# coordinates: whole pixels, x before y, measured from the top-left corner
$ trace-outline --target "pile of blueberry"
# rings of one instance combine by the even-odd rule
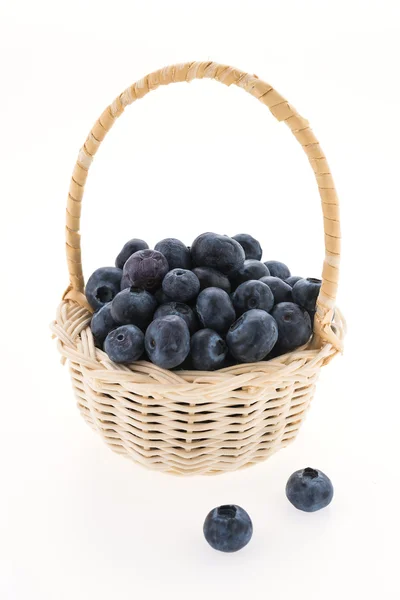
[[[148,359],[159,367],[170,369],[178,367],[201,370],[213,370],[239,363],[248,363],[266,360],[294,350],[308,342],[311,336],[316,303],[321,285],[320,279],[293,277],[286,265],[277,261],[261,262],[262,250],[258,241],[248,234],[240,234],[233,237],[211,233],[204,233],[196,238],[190,248],[174,237],[161,240],[152,251],[143,240],[133,239],[126,243],[116,259],[116,266],[97,269],[88,280],[85,291],[87,299],[94,312],[91,327],[96,345],[104,350],[115,363],[128,363],[141,359]]]

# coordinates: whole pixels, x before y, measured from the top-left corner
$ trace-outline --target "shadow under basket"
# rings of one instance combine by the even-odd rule
[[[88,424],[99,433],[111,449],[149,468],[181,475],[216,474],[249,466],[263,460],[295,439],[314,393],[319,370],[341,351],[346,325],[335,304],[339,271],[340,235],[338,200],[327,162],[319,144],[308,124],[270,85],[237,69],[212,62],[192,62],[164,68],[145,77],[123,92],[102,114],[95,124],[78,156],[70,186],[67,208],[66,245],[70,284],[57,311],[52,330],[64,361],[69,361],[72,383],[81,413]],[[93,157],[109,129],[128,105],[160,86],[176,82],[189,82],[195,79],[211,78],[227,85],[237,85],[268,106],[273,115],[288,126],[307,154],[316,177],[321,198],[324,217],[325,253],[321,290],[317,303],[313,337],[307,345],[295,351],[268,361],[239,365],[213,372],[185,371],[168,371],[143,360],[126,366],[113,363],[103,351],[96,348],[90,328],[91,310],[85,298],[80,245],[80,216],[84,187]]]

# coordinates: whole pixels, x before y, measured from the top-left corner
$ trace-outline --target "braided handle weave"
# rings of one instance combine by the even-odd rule
[[[228,86],[233,84],[242,88],[268,107],[270,111],[277,120],[285,122],[306,153],[315,175],[321,199],[324,221],[325,243],[325,257],[322,275],[322,285],[317,304],[317,311],[314,323],[315,340],[318,345],[328,342],[341,351],[341,343],[331,326],[338,283],[340,255],[340,224],[338,199],[327,161],[317,139],[306,120],[270,85],[254,75],[246,73],[235,68],[213,62],[190,62],[166,67],[151,73],[128,88],[109,105],[96,122],[89,134],[80,152],[72,175],[67,203],[66,220],[66,248],[70,285],[64,295],[64,300],[72,300],[90,309],[84,295],[84,281],[81,262],[80,227],[81,204],[88,172],[94,156],[107,133],[126,107],[162,85],[178,82],[189,82],[195,79],[211,78]]]

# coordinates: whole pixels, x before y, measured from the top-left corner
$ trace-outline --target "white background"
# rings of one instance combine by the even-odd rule
[[[398,258],[400,5],[397,0],[209,1],[86,1],[0,0],[1,337],[0,440],[0,597],[5,600],[48,600],[270,598],[278,599],[399,598],[398,561],[400,472],[399,467],[399,262]],[[145,74],[169,63],[208,59],[237,66],[270,82],[310,120],[330,162],[342,203],[343,261],[339,303],[349,323],[345,354],[323,370],[312,409],[296,443],[264,463],[245,471],[209,478],[180,478],[149,472],[112,453],[84,423],[75,406],[67,370],[61,367],[48,327],[67,282],[63,243],[65,204],[71,171],[79,148],[96,118],[118,93]],[[152,243],[171,235],[189,243],[199,232],[213,230],[232,235],[246,230],[262,241],[266,259],[282,259],[299,275],[319,276],[323,257],[322,222],[316,186],[305,155],[284,125],[274,121],[265,107],[240,90],[205,81],[163,88],[134,104],[118,122],[96,157],[85,194],[82,226],[85,273],[111,263],[125,240],[140,236]],[[255,523],[252,542],[234,556],[216,553],[202,540],[202,521],[211,507],[228,502],[241,504]],[[283,488],[292,471],[310,465],[326,471],[337,491],[331,507],[314,515],[297,512],[286,500]]]

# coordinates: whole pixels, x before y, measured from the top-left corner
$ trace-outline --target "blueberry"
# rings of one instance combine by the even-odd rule
[[[162,284],[162,288],[165,294],[172,300],[184,303],[193,299],[198,295],[200,288],[200,283],[196,275],[192,271],[183,269],[176,268],[167,273],[164,278]]]
[[[251,280],[243,283],[237,288],[233,295],[233,304],[238,316],[251,309],[260,309],[269,312],[272,308],[274,304],[274,297],[272,291],[263,281]]]
[[[187,269],[191,269],[191,256],[190,249],[179,240],[174,238],[166,238],[157,243],[154,249],[164,255],[167,260],[170,270],[177,268]]]
[[[247,545],[252,537],[253,529],[252,522],[247,512],[242,508],[236,505],[225,505],[213,509],[207,516],[204,523],[203,530],[205,538],[212,548],[224,552],[235,552],[241,549]]]
[[[320,279],[310,278],[302,279],[296,283],[293,289],[293,300],[308,311],[315,311],[316,306],[316,302],[320,291],[322,282]]]
[[[142,356],[144,349],[144,334],[139,328],[131,324],[129,325],[123,325],[112,331],[107,335],[104,344],[104,349],[111,360],[117,363],[128,363],[136,361]]]
[[[101,308],[93,314],[90,325],[94,340],[96,346],[102,349],[104,341],[106,337],[110,331],[118,326],[118,324],[113,318],[111,314],[111,303],[108,303]]]
[[[96,270],[90,277],[86,285],[85,292],[88,302],[92,308],[96,311],[106,304],[111,301],[120,290],[122,274],[122,270],[114,267],[104,267]]]
[[[131,286],[140,287],[151,292],[156,290],[160,286],[163,279],[169,269],[168,263],[164,255],[157,251],[146,249],[134,253],[126,262],[122,273],[126,276]]]
[[[230,328],[226,336],[226,340],[230,353],[239,361],[244,363],[257,362],[263,359],[273,348],[278,338],[278,330],[277,325],[273,317],[263,310],[255,309],[251,309],[243,314]]]
[[[289,501],[298,509],[307,512],[315,512],[329,505],[332,500],[334,492],[331,480],[321,471],[309,467],[295,472],[290,477],[286,486],[286,495]]]
[[[214,268],[226,275],[231,276],[235,274],[243,265],[245,258],[245,254],[241,245],[235,240],[226,236],[208,232],[197,237],[193,243],[191,249],[192,258],[195,266],[201,266]]]
[[[123,290],[116,295],[111,304],[111,313],[114,319],[121,324],[134,324],[144,331],[151,321],[154,313],[157,307],[157,302],[154,296],[141,288],[132,287]]]
[[[230,298],[226,292],[219,288],[214,287],[210,287],[203,290],[198,296],[196,306],[196,311],[200,321],[204,328],[208,328],[212,329],[218,333],[223,334],[228,330],[230,326],[234,321],[236,317],[235,311]]]
[[[257,280],[269,275],[269,271],[265,264],[257,260],[250,259],[245,261],[240,270],[237,272],[231,282],[236,286],[237,286],[246,281],[253,280]]]
[[[303,278],[298,276],[291,276],[286,279],[285,278],[285,282],[293,288],[296,283]]]
[[[206,371],[212,371],[223,367],[228,351],[227,345],[220,335],[211,329],[202,329],[193,335],[191,339],[191,356],[194,369]]]
[[[289,302],[283,302],[274,306],[271,314],[276,321],[278,328],[279,336],[277,346],[277,350],[281,353],[291,351],[307,343],[312,333],[311,320],[309,314],[303,309],[296,304]]]
[[[259,280],[267,285],[271,290],[274,296],[274,303],[277,304],[283,302],[290,302],[293,300],[292,295],[292,289],[289,284],[288,284],[281,279],[277,277],[271,276],[266,276],[268,277],[263,277]]]
[[[291,276],[290,270],[289,269],[284,263],[277,261],[266,261],[264,264],[268,267],[271,276],[278,277],[285,280]]]
[[[175,302],[169,302],[163,304],[158,308],[154,314],[154,320],[160,318],[171,315],[175,315],[181,317],[186,323],[189,329],[191,335],[197,331],[198,327],[198,322],[195,314],[191,308],[187,305],[183,303]]]
[[[206,288],[210,287],[214,287],[221,288],[229,294],[231,291],[231,285],[228,278],[224,275],[215,269],[208,267],[197,267],[192,270],[194,271],[200,282],[200,291]]]
[[[149,248],[148,244],[144,241],[140,239],[132,239],[126,243],[123,247],[121,251],[118,255],[115,262],[116,267],[123,269],[126,262],[130,256],[140,250],[148,249]]]
[[[245,254],[246,259],[250,259],[261,260],[262,254],[262,249],[259,242],[249,234],[237,234],[231,239],[234,239],[244,248]]]
[[[145,336],[145,349],[151,361],[158,366],[167,369],[171,369],[181,364],[186,358],[189,353],[190,347],[190,337],[189,330],[184,320],[180,317],[173,315],[154,320],[147,329]]]

